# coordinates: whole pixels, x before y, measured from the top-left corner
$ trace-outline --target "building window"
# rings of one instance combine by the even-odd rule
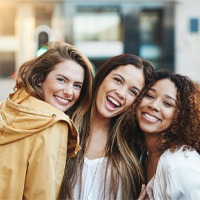
[[[96,10],[91,8],[91,10],[87,10],[76,12],[78,13],[74,16],[73,27],[74,43],[76,47],[83,51],[87,56],[91,58],[108,57],[119,54],[123,52],[122,32],[121,23],[121,18],[118,9],[104,10],[105,9]]]
[[[199,20],[196,18],[191,18],[189,22],[190,22],[190,32],[193,33],[198,33],[199,29]]]
[[[163,33],[162,35],[163,27],[163,10],[161,9],[144,9],[140,14],[140,21],[139,19],[140,27],[140,45],[139,54],[141,57],[149,59],[154,65],[156,67],[160,65],[159,60],[161,60],[162,56],[162,49]]]

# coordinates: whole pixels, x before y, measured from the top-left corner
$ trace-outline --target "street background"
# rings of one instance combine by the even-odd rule
[[[4,100],[7,96],[7,95],[13,91],[13,87],[14,87],[15,80],[11,78],[0,78],[0,101]]]
[[[153,64],[155,69],[167,69],[188,76],[195,81],[200,83],[200,0],[5,0],[0,0],[0,100],[5,99],[12,90],[15,80],[11,78],[23,63],[39,55],[44,49],[45,44],[50,41],[63,41],[76,46],[80,50],[89,58],[96,70],[108,59],[113,56],[124,53],[132,53],[140,56],[148,60]]]

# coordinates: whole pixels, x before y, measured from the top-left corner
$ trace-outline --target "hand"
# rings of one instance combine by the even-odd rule
[[[144,184],[142,184],[141,190],[139,196],[137,200],[145,200],[146,194],[146,185]]]

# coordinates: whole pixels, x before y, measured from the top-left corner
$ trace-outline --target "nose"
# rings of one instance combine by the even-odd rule
[[[119,88],[121,89],[116,89],[116,92],[121,99],[125,99],[126,97],[126,92],[125,88]]]
[[[63,93],[67,96],[72,96],[73,94],[73,86],[72,86],[68,84],[67,86],[66,84],[63,90]]]
[[[159,111],[160,109],[159,101],[158,100],[154,100],[149,103],[149,107],[154,110]]]

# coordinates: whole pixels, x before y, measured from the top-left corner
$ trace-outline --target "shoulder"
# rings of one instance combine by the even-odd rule
[[[181,148],[174,152],[167,150],[163,153],[159,161],[158,166],[155,177],[154,183],[155,195],[156,199],[162,199],[161,197],[165,196],[171,199],[192,199],[199,199],[200,197],[200,155],[194,150],[187,150],[183,151],[183,146]]]
[[[172,169],[187,168],[194,169],[200,171],[200,157],[199,153],[195,150],[194,149],[188,150],[189,149],[183,150],[183,145],[181,148],[174,152],[171,152],[169,149],[164,152],[160,160],[163,164],[167,165],[167,167]]]
[[[18,109],[23,112],[27,112],[34,115],[38,115],[40,118],[41,116],[53,118],[55,121],[59,121],[61,120],[69,122],[70,121],[68,116],[62,111],[56,108],[50,104],[42,100],[38,99],[25,91],[24,89],[20,89],[20,90],[13,94],[11,103],[12,101],[15,105],[15,107],[19,107]]]
[[[30,122],[29,125],[30,127],[32,122],[34,122],[42,128],[40,129],[44,129],[53,125],[57,125],[60,121],[59,126],[66,126],[67,123],[71,126],[73,126],[72,122],[68,116],[62,111],[58,109],[46,102],[36,98],[30,94],[25,91],[27,90],[23,89],[21,89],[10,95],[9,96],[6,101],[6,107],[15,112],[20,112],[20,116],[22,116],[25,120]]]

